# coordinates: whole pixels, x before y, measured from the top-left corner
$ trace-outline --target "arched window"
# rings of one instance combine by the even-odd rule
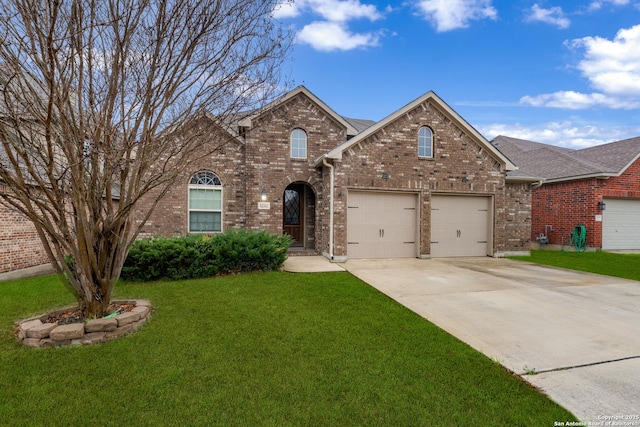
[[[419,157],[433,157],[433,133],[430,128],[426,127],[420,128],[418,138],[418,153]]]
[[[307,159],[307,135],[305,131],[301,129],[294,129],[291,134],[291,158],[302,159]]]
[[[188,222],[188,226],[189,232],[196,233],[209,233],[222,231],[222,185],[218,176],[212,172],[208,171],[202,171],[193,175],[189,181],[188,192],[189,197],[188,206],[189,211]]]

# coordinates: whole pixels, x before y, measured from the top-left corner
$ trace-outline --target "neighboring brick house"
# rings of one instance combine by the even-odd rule
[[[194,154],[199,161],[168,193],[144,228],[144,235],[184,235],[190,233],[216,233],[233,227],[289,234],[294,238],[294,249],[323,255],[335,261],[345,261],[349,258],[434,257],[451,256],[501,256],[529,251],[531,178],[525,175],[508,177],[507,172],[516,169],[512,163],[435,94],[429,92],[377,123],[346,118],[338,114],[304,87],[298,87],[261,111],[236,121],[225,136],[212,129],[205,144],[216,144],[232,135],[234,139],[213,155]]]
[[[33,223],[17,211],[0,203],[0,273],[5,273],[10,271],[17,270],[40,265],[47,263],[48,259]],[[0,183],[0,191],[6,190]]]
[[[539,183],[532,188],[532,220],[531,239],[535,242],[548,240],[551,245],[570,245],[570,235],[578,225],[586,226],[586,247],[609,250],[640,250],[640,137],[610,143],[579,150],[575,150],[498,135],[491,143],[518,166],[518,173],[538,178]]]

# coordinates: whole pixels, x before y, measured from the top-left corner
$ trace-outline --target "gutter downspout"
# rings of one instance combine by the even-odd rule
[[[543,179],[539,181],[532,184],[532,189],[536,189],[541,187],[544,183],[545,180]]]
[[[330,169],[330,177],[329,210],[330,210],[329,215],[330,215],[329,222],[329,258],[332,262],[334,258],[334,199],[334,166],[326,161],[328,160],[323,157],[323,165]]]

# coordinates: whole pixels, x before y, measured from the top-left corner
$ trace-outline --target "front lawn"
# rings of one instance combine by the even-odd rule
[[[517,260],[558,267],[606,275],[635,280],[640,280],[640,254],[629,254],[611,253],[603,251],[589,252],[534,251],[531,251],[531,256],[525,256],[509,257]]]
[[[13,335],[13,321],[73,302],[54,276],[0,283],[0,425],[191,425],[410,426],[445,425],[506,426],[553,425],[554,421],[576,420],[571,414],[494,362],[347,273],[299,274],[273,272],[253,273],[212,279],[147,283],[119,283],[116,298],[145,298],[154,303],[154,314],[143,328],[129,337],[90,347],[35,349],[19,346]]]

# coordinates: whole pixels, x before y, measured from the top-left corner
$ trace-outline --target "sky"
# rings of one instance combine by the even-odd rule
[[[295,45],[282,70],[294,86],[303,85],[341,116],[378,121],[432,90],[488,140],[503,135],[576,149],[640,136],[640,0],[537,0],[402,0],[391,2],[368,0],[296,0],[292,3],[282,2],[274,12],[274,17],[295,33]]]

